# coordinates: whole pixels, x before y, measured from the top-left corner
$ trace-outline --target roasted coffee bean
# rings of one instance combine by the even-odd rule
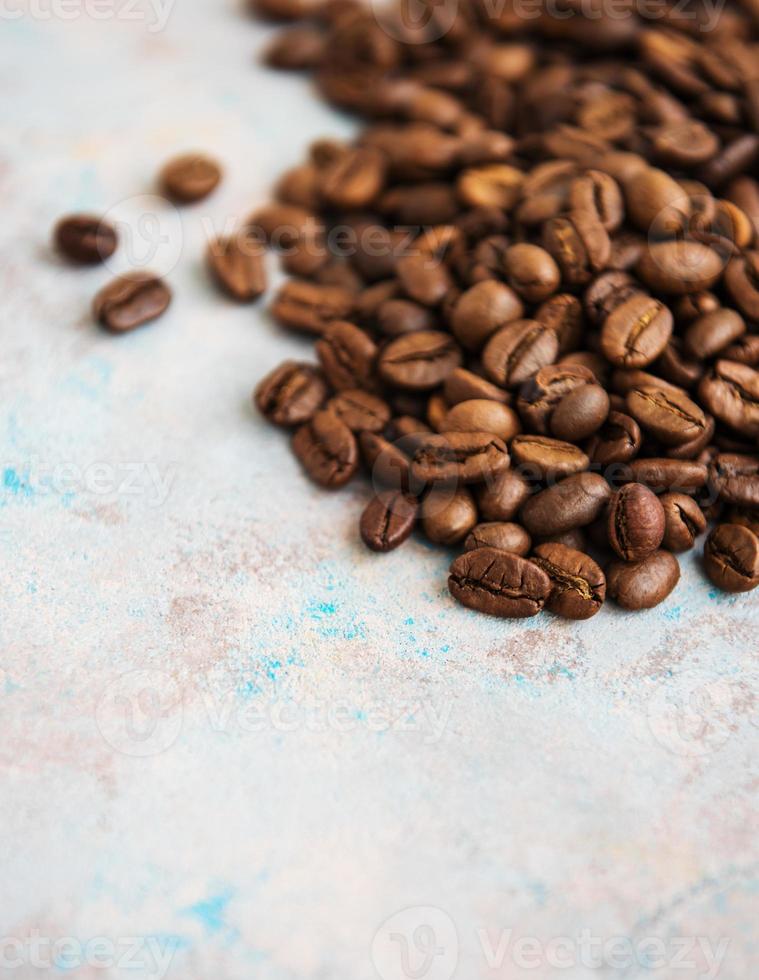
[[[432,431],[426,423],[415,417],[404,415],[392,419],[388,427],[387,431],[389,438],[396,440],[401,440],[408,436],[431,433]]]
[[[280,289],[272,305],[272,314],[280,324],[294,330],[314,335],[321,335],[331,321],[346,319],[350,314],[354,305],[354,298],[353,294],[339,287],[322,285],[293,279],[285,283]]]
[[[478,518],[477,509],[471,493],[465,486],[455,490],[441,489],[430,491],[423,499],[420,512],[424,531],[429,540],[438,544],[449,546],[459,543],[467,536],[477,523]]]
[[[344,389],[328,401],[327,408],[338,416],[353,432],[362,432],[366,431],[374,433],[382,432],[389,423],[391,414],[389,406],[381,398],[361,389]]]
[[[566,375],[571,370],[566,367],[543,368],[534,379],[524,384],[520,398],[526,406],[536,394],[536,390],[530,386],[545,372],[552,372],[546,385],[539,383],[536,389],[540,392],[532,403],[532,408],[541,403],[540,415],[548,403],[548,416],[546,420],[550,433],[558,439],[577,441],[583,440],[597,431],[607,418],[610,406],[608,394],[595,380],[588,370],[578,367],[571,373],[587,372],[586,377],[578,384],[569,383],[567,389],[557,397],[557,391],[565,382]],[[542,427],[536,429],[542,433]]]
[[[724,266],[723,260],[719,253],[694,239],[650,243],[644,250],[636,266],[636,275],[653,291],[674,295],[678,295],[710,289],[716,284],[722,274]]]
[[[613,464],[630,462],[640,451],[642,440],[641,431],[636,421],[627,414],[613,410],[605,423],[592,439],[586,448],[592,464],[596,464],[602,467],[606,467]]]
[[[325,45],[325,36],[322,30],[309,27],[294,27],[276,36],[264,54],[265,63],[273,68],[288,70],[303,70],[317,67],[324,55]]]
[[[353,324],[342,321],[336,321],[329,324],[316,344],[316,352],[327,380],[335,391],[356,388],[371,389],[374,385],[374,369],[377,356],[377,348],[373,341],[361,330]]]
[[[327,387],[323,378],[319,371],[311,365],[290,361],[286,361],[261,380],[254,393],[254,400],[258,409],[268,420],[277,425],[291,427],[308,422],[322,405],[327,395]]]
[[[446,377],[443,388],[445,400],[451,407],[461,402],[476,399],[485,399],[509,405],[510,397],[507,392],[469,370],[457,368]]]
[[[558,615],[569,619],[582,620],[589,619],[599,611],[605,599],[606,591],[606,581],[603,571],[588,555],[558,543],[545,543],[537,546],[531,560],[547,574],[551,581],[551,591],[545,607]]]
[[[440,432],[487,432],[497,436],[508,444],[521,430],[519,419],[514,411],[506,405],[492,400],[473,399],[461,402],[449,409],[442,421],[440,428]]]
[[[232,298],[241,302],[251,301],[259,297],[266,289],[266,276],[263,255],[258,251],[258,247],[243,233],[225,238],[218,238],[211,243],[207,252],[208,265],[216,282],[223,291]]]
[[[737,524],[747,527],[756,535],[759,536],[759,510],[734,507],[731,507],[726,514],[726,523]]]
[[[531,484],[522,475],[511,469],[506,469],[499,473],[485,484],[476,488],[477,504],[481,516],[485,521],[494,522],[511,522],[522,506],[529,498],[532,492]]]
[[[551,365],[540,369],[534,377],[522,384],[516,404],[517,409],[530,430],[543,435],[550,434],[553,414],[564,398],[574,390],[596,382],[591,370],[581,366],[565,365]]]
[[[594,273],[604,268],[610,256],[611,244],[608,234],[598,218],[575,210],[571,216],[563,216],[551,219],[545,225],[543,231],[543,246],[554,259],[560,268],[563,281],[569,286],[585,286],[591,279]]]
[[[551,591],[551,581],[544,571],[526,559],[511,553],[490,548],[482,548],[462,554],[451,565],[448,583],[451,594],[459,602],[469,608],[503,618],[524,618],[534,616],[543,609]]]
[[[572,181],[569,191],[569,201],[570,209],[575,212],[590,212],[596,216],[607,232],[614,232],[621,226],[625,215],[624,203],[620,187],[614,178],[600,170],[590,170]]]
[[[69,260],[84,265],[94,265],[105,261],[115,253],[118,243],[118,235],[116,229],[108,222],[98,216],[82,214],[78,214],[65,217],[59,221],[54,230],[53,238],[57,250]]]
[[[678,553],[690,550],[695,545],[695,539],[705,531],[707,523],[701,509],[693,498],[681,493],[666,493],[659,498],[665,517],[665,530],[662,544],[665,549],[671,552]]]
[[[561,273],[556,263],[550,254],[540,247],[527,243],[520,243],[508,247],[504,257],[505,272],[507,280],[516,293],[526,301],[532,303],[542,302],[555,293],[561,280]]]
[[[410,460],[405,450],[411,448],[416,444],[414,436],[404,436],[393,443],[379,435],[368,431],[362,431],[359,436],[359,443],[362,457],[368,470],[373,486],[408,491],[411,483],[410,472]]]
[[[467,537],[464,543],[464,551],[471,551],[483,547],[489,547],[517,554],[524,557],[530,552],[532,545],[531,538],[521,525],[507,522],[489,522],[478,524]]]
[[[583,315],[581,303],[576,297],[568,293],[560,293],[546,300],[538,309],[535,314],[535,319],[549,327],[556,333],[559,345],[559,356],[575,349],[579,346],[582,337],[583,327]]]
[[[698,389],[699,398],[704,407],[718,420],[753,439],[759,438],[759,373],[749,366],[725,360],[718,360],[711,371],[702,380]]]
[[[383,381],[403,389],[413,391],[428,391],[440,385],[451,371],[460,366],[462,358],[460,348],[449,334],[436,331],[417,331],[400,337],[389,343],[381,352],[378,359],[378,371]]]
[[[672,336],[663,352],[653,365],[653,369],[671,384],[684,389],[691,389],[697,386],[704,373],[704,366],[700,361],[688,360],[683,353],[681,337]]]
[[[613,495],[609,504],[607,527],[610,545],[620,558],[626,561],[635,561],[645,558],[661,545],[665,529],[665,514],[661,503],[654,493],[643,484],[631,483],[624,486]]]
[[[732,259],[726,267],[724,281],[728,294],[743,315],[752,320],[759,320],[759,251],[747,251],[742,255]]]
[[[695,320],[688,328],[684,335],[684,349],[686,354],[697,360],[705,360],[716,356],[727,347],[741,337],[746,328],[743,318],[733,310],[726,308],[720,308]]]
[[[754,456],[726,453],[716,454],[708,465],[710,487],[724,502],[741,507],[750,508],[759,508],[759,458]]]
[[[221,169],[217,163],[203,154],[186,154],[170,161],[161,172],[160,183],[163,192],[174,201],[180,203],[191,203],[204,199],[216,188],[222,178]]]
[[[745,334],[723,351],[724,360],[733,361],[755,367],[759,366],[759,335],[755,334]]]
[[[93,302],[93,312],[96,319],[108,330],[114,333],[125,333],[141,326],[159,317],[169,307],[172,297],[171,292],[168,286],[163,280],[149,272],[136,272],[115,279],[98,293]]]
[[[644,484],[655,492],[674,491],[686,493],[692,493],[704,486],[707,479],[707,466],[694,461],[651,457],[634,459],[622,469],[619,475],[628,482],[636,482]]]
[[[591,473],[580,473],[566,478],[533,496],[522,506],[520,518],[527,531],[535,537],[543,538],[560,534],[591,524],[605,509],[612,492],[606,480],[600,475]]]
[[[699,435],[695,436],[693,439],[674,447],[666,447],[666,455],[670,458],[675,459],[694,460],[699,458],[701,454],[712,442],[715,436],[716,424],[713,416],[705,416],[705,423]]]
[[[460,175],[457,184],[458,193],[462,203],[469,207],[494,207],[504,210],[509,210],[514,206],[519,198],[524,175],[519,169],[503,164],[493,164],[464,170]]]
[[[640,285],[626,272],[613,270],[602,273],[591,282],[584,293],[584,306],[589,319],[595,324],[601,326],[615,309],[632,296],[640,293]]]
[[[312,480],[326,489],[337,489],[348,483],[355,474],[358,466],[358,449],[355,437],[348,427],[333,413],[323,410],[315,413],[311,420],[298,429],[293,438],[293,451]]]
[[[640,368],[653,363],[666,347],[672,333],[673,321],[671,312],[662,302],[638,291],[617,306],[607,317],[603,325],[600,342],[603,354],[611,364],[622,367]]]
[[[386,173],[386,158],[381,152],[370,147],[358,147],[348,149],[323,168],[320,175],[320,190],[326,202],[334,207],[346,210],[366,208],[376,200],[384,186]]]
[[[514,462],[527,474],[542,480],[554,480],[587,470],[589,463],[589,458],[580,448],[568,442],[533,434],[523,434],[515,437],[510,448]]]
[[[626,398],[627,411],[640,425],[643,429],[665,446],[678,446],[696,439],[705,431],[706,419],[702,410],[685,395],[664,389],[658,386],[638,386],[629,391]]]
[[[445,419],[448,412],[448,405],[442,395],[438,394],[434,394],[429,397],[427,404],[426,417],[433,430],[437,432],[442,432]]]
[[[404,255],[397,259],[395,268],[398,278],[405,293],[409,298],[425,306],[436,306],[443,300],[453,284],[447,268],[441,260],[424,253]]]
[[[458,483],[479,483],[492,480],[511,464],[509,454],[504,441],[486,432],[451,432],[443,434],[435,434],[419,439],[412,458],[411,467],[412,476],[421,484]]]
[[[410,300],[398,299],[390,299],[381,304],[376,313],[377,328],[386,336],[392,338],[416,331],[435,329],[435,318],[430,310]]]
[[[719,588],[725,591],[737,593],[751,591],[759,585],[759,539],[747,526],[732,524],[721,524],[714,528],[708,537],[704,549],[704,567],[711,581]]]
[[[670,237],[686,228],[690,212],[690,203],[687,195],[681,185],[664,171],[654,168],[638,169],[624,184],[625,200],[627,214],[633,224],[643,232],[653,230],[656,235],[662,237]]]
[[[542,537],[538,543],[543,544],[560,544],[568,548],[585,553],[587,549],[587,536],[582,528],[576,528],[559,534]]]
[[[411,534],[415,525],[419,508],[417,499],[399,491],[385,490],[377,494],[369,503],[361,516],[360,525],[360,532],[362,539],[369,549],[376,552],[385,553],[393,550],[405,542]]]
[[[608,595],[626,610],[635,611],[652,608],[664,601],[676,587],[680,577],[680,568],[677,559],[668,552],[659,550],[639,561],[629,562],[618,560],[612,561],[606,571],[607,587]]]
[[[505,388],[515,388],[533,376],[541,367],[553,363],[558,353],[558,339],[556,333],[549,327],[535,320],[517,320],[498,330],[487,343],[482,356],[484,369],[491,381]]]
[[[524,312],[524,307],[518,295],[508,285],[489,279],[477,283],[461,295],[454,306],[451,318],[451,328],[454,335],[467,350],[479,351],[485,343],[499,328],[522,317]]]

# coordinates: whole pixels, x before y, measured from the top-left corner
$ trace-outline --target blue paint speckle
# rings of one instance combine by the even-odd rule
[[[182,914],[200,922],[208,934],[234,933],[237,932],[227,925],[225,919],[229,903],[233,895],[233,889],[226,888],[221,891],[202,900],[183,910]]]

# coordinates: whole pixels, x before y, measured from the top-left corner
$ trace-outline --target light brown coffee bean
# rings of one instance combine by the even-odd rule
[[[327,395],[327,387],[321,374],[314,366],[290,360],[283,363],[263,378],[254,392],[254,402],[261,413],[274,424],[287,427],[300,425],[310,420],[323,403]]]
[[[508,444],[521,430],[521,425],[515,412],[507,406],[493,400],[474,399],[461,402],[449,409],[441,421],[440,432],[487,432],[497,436]]]
[[[496,522],[510,522],[517,514],[522,506],[532,493],[532,487],[525,477],[513,470],[507,468],[475,490],[480,514],[485,521]]]
[[[334,412],[354,433],[365,432],[379,433],[383,431],[390,421],[391,411],[387,403],[375,395],[361,389],[344,389],[330,399],[327,405],[328,410]]]
[[[486,432],[451,432],[418,438],[411,464],[411,475],[422,485],[438,484],[479,483],[493,479],[510,465],[510,457],[505,444],[501,439]]]
[[[161,187],[164,193],[174,201],[180,203],[192,203],[204,199],[216,188],[222,178],[221,169],[215,161],[201,153],[191,153],[172,159],[163,169],[160,178]]]
[[[259,297],[267,288],[264,258],[259,249],[244,233],[223,238],[217,238],[209,246],[207,253],[207,261],[213,277],[220,289],[232,298],[241,302],[249,302]]]
[[[373,341],[361,330],[353,324],[345,321],[334,321],[326,327],[315,348],[324,373],[332,388],[336,391],[355,388],[374,389],[374,370],[377,357],[377,348]]]
[[[510,448],[514,464],[519,467],[528,475],[544,480],[554,480],[587,470],[589,463],[589,458],[579,447],[564,441],[532,434],[523,434],[515,437]]]
[[[632,389],[627,393],[626,402],[628,413],[639,423],[641,427],[665,446],[678,446],[699,438],[706,429],[706,418],[701,408],[685,395],[666,390],[658,386],[640,386]]]
[[[602,476],[594,473],[580,473],[566,478],[528,499],[521,509],[520,519],[529,533],[540,538],[558,535],[592,524],[605,510],[612,493],[611,487]]]
[[[485,399],[505,404],[510,404],[510,395],[502,389],[476,374],[463,368],[457,368],[446,377],[443,388],[444,396],[448,405],[453,406],[461,402],[476,399]]]
[[[293,279],[285,283],[280,289],[272,305],[271,311],[273,316],[281,325],[297,331],[319,336],[323,334],[328,325],[335,320],[343,320],[350,315],[354,305],[354,295],[340,287],[319,285],[314,283]]]
[[[601,334],[601,350],[610,363],[622,367],[640,368],[651,364],[664,350],[672,334],[673,320],[670,310],[660,301],[642,293],[635,293],[613,310],[605,320]]]
[[[696,360],[705,360],[716,356],[743,335],[746,329],[745,321],[738,313],[728,308],[720,308],[696,319],[687,329],[683,338],[685,353]]]
[[[636,275],[653,291],[666,294],[677,295],[711,289],[723,274],[724,262],[718,252],[695,240],[679,240],[652,243],[645,248],[636,266]]]
[[[451,317],[451,328],[455,337],[467,350],[479,351],[485,343],[499,328],[522,317],[524,312],[523,303],[513,289],[503,283],[488,279],[474,285],[459,297],[453,309]]]
[[[437,544],[449,546],[459,543],[467,536],[477,523],[478,518],[477,509],[471,493],[465,486],[454,490],[439,489],[430,491],[424,498],[421,505],[420,513],[423,529],[429,540]]]
[[[519,243],[508,247],[504,257],[505,271],[508,284],[526,301],[532,303],[542,302],[555,293],[561,281],[561,273],[556,263],[550,254],[542,248],[528,243]]]

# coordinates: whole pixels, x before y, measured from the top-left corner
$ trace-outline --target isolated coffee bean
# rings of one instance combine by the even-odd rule
[[[586,448],[592,464],[596,464],[602,467],[606,467],[612,464],[628,462],[638,454],[642,441],[641,431],[636,421],[627,414],[613,410],[609,415],[606,422],[591,440]]]
[[[353,324],[345,321],[334,321],[327,326],[316,344],[315,349],[325,375],[331,386],[336,391],[355,388],[370,389],[374,387],[374,370],[377,357],[377,348],[373,341],[361,330]]]
[[[467,536],[477,523],[478,518],[477,509],[471,493],[465,486],[454,490],[450,489],[433,490],[426,494],[421,504],[420,515],[425,535],[434,543],[449,546],[459,543]]]
[[[554,480],[586,470],[589,465],[589,458],[581,449],[571,443],[543,436],[531,434],[522,434],[515,437],[510,447],[514,465],[523,469],[525,473],[535,476],[542,480]]]
[[[92,265],[103,262],[113,255],[118,245],[118,235],[116,229],[108,222],[98,216],[82,214],[68,216],[60,220],[53,231],[54,243],[58,251],[68,259],[79,264]]]
[[[457,368],[446,377],[443,387],[444,397],[449,406],[454,406],[463,401],[484,399],[506,404],[510,403],[510,395],[502,389],[476,374],[463,368]]]
[[[677,560],[670,552],[658,550],[642,560],[631,562],[616,560],[612,561],[606,570],[607,594],[626,610],[635,611],[652,608],[664,601],[676,587],[680,577],[680,568]]]
[[[722,524],[714,528],[708,537],[704,549],[704,567],[711,581],[719,588],[725,591],[737,593],[751,591],[759,585],[759,539],[749,528],[742,525]]]
[[[98,293],[93,302],[93,312],[96,319],[108,330],[114,333],[125,333],[143,325],[159,317],[169,307],[172,296],[169,287],[163,280],[149,272],[136,272],[115,279]]]
[[[491,381],[505,388],[515,388],[531,377],[543,366],[553,363],[558,353],[558,340],[555,332],[545,325],[535,320],[517,320],[498,330],[487,343],[482,355],[484,368]]]
[[[697,360],[705,360],[716,356],[727,347],[740,338],[746,329],[745,322],[739,314],[728,308],[720,308],[699,318],[689,326],[684,335],[684,350],[687,355]]]
[[[480,514],[485,521],[494,522],[510,522],[517,514],[524,503],[530,498],[533,488],[524,476],[511,469],[505,469],[481,486],[475,488],[477,503]]]
[[[221,289],[232,298],[241,302],[247,302],[258,298],[266,289],[266,276],[263,256],[247,236],[242,234],[214,240],[209,246],[207,253],[208,265],[215,280]]]
[[[423,485],[439,484],[478,483],[491,480],[510,465],[509,454],[504,441],[486,432],[450,432],[419,438],[411,462],[411,473],[413,478]]]
[[[460,348],[449,334],[437,331],[418,331],[397,338],[384,347],[378,358],[378,371],[383,381],[403,389],[413,391],[427,391],[439,386],[451,371],[460,366],[462,358]]]
[[[544,543],[537,546],[531,560],[547,574],[551,581],[551,591],[545,607],[558,615],[569,619],[582,620],[589,619],[599,611],[605,599],[606,591],[606,581],[603,571],[588,555],[558,543]]]
[[[753,439],[759,438],[759,372],[746,365],[724,360],[718,360],[711,371],[702,380],[698,389],[699,399],[706,409],[718,420]]]
[[[654,493],[643,484],[631,483],[624,486],[613,495],[609,503],[608,522],[608,530],[609,542],[614,551],[625,561],[635,561],[645,558],[661,545],[665,528],[665,517],[662,505]]]
[[[160,184],[163,192],[174,201],[180,203],[192,203],[207,197],[218,185],[222,176],[220,166],[204,154],[192,153],[180,156],[170,161],[161,171]]]
[[[350,315],[354,305],[354,295],[341,287],[320,285],[303,280],[292,279],[285,283],[280,289],[271,307],[272,316],[282,325],[293,330],[314,335],[321,335],[331,321],[343,320]]]
[[[361,516],[360,525],[360,532],[362,539],[369,549],[376,552],[385,553],[393,550],[405,542],[414,530],[419,508],[417,499],[399,491],[385,490],[377,494],[369,503]]]
[[[702,410],[686,395],[664,389],[658,386],[639,386],[630,390],[625,398],[628,412],[640,425],[646,431],[665,446],[678,446],[696,439],[703,433],[706,426],[706,419]]]
[[[508,285],[489,279],[478,283],[462,293],[453,309],[451,320],[451,328],[454,335],[467,350],[479,351],[492,334],[505,324],[520,319],[524,312],[524,307],[518,295]]]
[[[660,301],[638,291],[615,308],[604,321],[601,334],[601,350],[610,363],[619,367],[640,368],[653,363],[666,347],[672,333],[673,319],[670,310]]]
[[[294,452],[309,476],[314,482],[327,489],[336,489],[348,483],[355,474],[358,466],[358,449],[355,437],[348,427],[333,413],[321,409],[295,433],[292,444]]]
[[[489,547],[510,552],[524,557],[530,552],[532,545],[531,538],[521,525],[507,522],[488,522],[478,524],[467,537],[464,543],[464,551],[471,551],[483,547]]]
[[[521,431],[521,425],[515,412],[507,406],[496,401],[480,399],[474,399],[461,402],[448,410],[440,425],[440,432],[488,432],[508,443]]]
[[[693,240],[675,240],[650,244],[644,250],[636,266],[636,274],[644,284],[657,293],[677,295],[711,289],[720,278],[724,267],[723,260],[719,253],[706,245]]]
[[[710,488],[725,502],[739,507],[752,508],[759,508],[759,458],[753,456],[719,452],[708,464],[708,479]]]
[[[561,273],[556,263],[550,254],[542,248],[528,243],[520,243],[510,246],[507,250],[504,257],[505,272],[508,283],[525,301],[532,303],[542,302],[555,293],[561,280]]]
[[[666,550],[676,553],[688,551],[694,546],[696,538],[705,531],[707,523],[702,511],[695,500],[691,497],[681,493],[665,493],[659,499],[665,515],[665,529],[662,545]]]
[[[448,583],[451,594],[459,602],[469,608],[491,615],[507,618],[524,618],[536,615],[543,609],[551,590],[551,582],[545,572],[526,559],[511,553],[490,548],[481,548],[461,555],[451,565]]]
[[[602,476],[594,473],[580,473],[566,478],[531,497],[522,506],[520,519],[527,531],[536,538],[542,538],[559,535],[592,524],[605,510],[612,493],[610,486]]]
[[[344,389],[328,401],[327,408],[334,413],[354,432],[365,432],[378,433],[383,431],[390,421],[391,413],[390,408],[385,401],[375,395],[361,389]]]
[[[260,412],[271,422],[277,425],[288,427],[300,425],[310,420],[323,403],[327,394],[327,387],[323,378],[319,371],[311,365],[287,360],[261,380],[254,393],[254,401]]]

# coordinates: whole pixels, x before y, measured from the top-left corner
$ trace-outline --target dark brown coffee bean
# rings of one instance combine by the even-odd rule
[[[223,238],[218,238],[210,244],[207,253],[208,264],[215,281],[224,292],[232,298],[241,302],[247,302],[257,298],[266,290],[266,275],[263,256],[258,247],[247,235],[241,234]]]
[[[613,270],[602,273],[591,282],[584,293],[584,306],[590,320],[595,324],[601,326],[615,309],[632,296],[640,293],[640,285],[626,272]]]
[[[647,246],[636,266],[636,274],[653,291],[667,294],[680,295],[712,288],[722,275],[724,263],[718,252],[697,241],[691,240],[679,240],[652,243]]]
[[[741,507],[750,508],[759,508],[759,458],[753,456],[719,452],[709,463],[709,486],[724,502]]]
[[[687,359],[684,354],[681,338],[673,335],[662,353],[654,364],[653,369],[667,381],[676,386],[685,389],[691,389],[697,386],[704,373],[704,366],[701,362]]]
[[[448,583],[450,592],[455,599],[467,607],[486,614],[507,618],[524,618],[534,616],[543,609],[551,590],[551,582],[545,572],[529,561],[515,554],[490,548],[481,548],[458,557],[451,566]]]
[[[524,312],[524,307],[518,295],[508,285],[489,279],[476,284],[462,294],[458,299],[451,316],[451,329],[457,339],[468,350],[479,351],[488,339],[500,328],[509,323],[520,319]]]
[[[559,356],[575,349],[580,345],[583,329],[583,316],[581,303],[576,297],[568,293],[562,293],[554,296],[545,301],[538,309],[535,314],[535,319],[549,327],[557,334],[559,345]]]
[[[171,292],[168,286],[163,280],[149,272],[136,272],[115,279],[98,293],[93,302],[93,312],[96,319],[109,331],[115,333],[125,333],[143,325],[159,317],[169,307],[172,297]]]
[[[377,356],[377,348],[373,341],[361,330],[353,324],[342,321],[336,321],[329,324],[316,344],[316,352],[327,380],[335,391],[356,388],[370,389],[374,387],[374,368]]]
[[[704,486],[707,479],[707,469],[705,465],[694,461],[652,457],[650,458],[638,458],[625,465],[624,471],[619,473],[629,482],[643,483],[657,494],[666,491],[674,491],[686,493],[692,493]]]
[[[191,203],[204,199],[216,188],[222,178],[221,169],[217,163],[203,154],[194,153],[181,156],[170,161],[162,170],[160,181],[163,192],[174,201],[180,203]]]
[[[437,544],[451,546],[460,542],[467,536],[476,524],[478,519],[477,509],[471,493],[465,486],[454,490],[444,489],[432,490],[423,499],[420,512],[424,531],[429,540]]]
[[[704,550],[704,567],[711,581],[719,588],[725,591],[737,593],[751,591],[759,585],[759,539],[747,526],[731,524],[721,524],[713,529],[707,539]]]
[[[516,293],[526,301],[532,303],[542,302],[555,293],[561,280],[560,270],[551,255],[544,249],[528,243],[521,243],[509,246],[504,257],[505,272],[507,280]]]
[[[662,505],[654,493],[643,484],[631,483],[624,486],[613,495],[610,501],[607,526],[610,546],[624,561],[635,561],[645,558],[660,546],[664,535],[665,525],[665,517]]]
[[[606,571],[608,595],[626,610],[635,611],[652,608],[658,605],[668,597],[679,582],[680,574],[679,564],[676,558],[667,551],[657,551],[640,561],[628,562],[617,560],[612,561]]]
[[[591,279],[594,273],[604,268],[610,256],[611,246],[608,234],[598,218],[580,211],[574,211],[571,216],[563,216],[551,219],[545,225],[543,231],[543,245],[546,250],[555,260],[561,271],[563,281],[569,286],[585,286]]]
[[[521,430],[521,425],[515,412],[506,405],[492,400],[474,399],[460,403],[449,409],[441,421],[440,432],[487,432],[497,436],[508,444]]]
[[[381,351],[378,361],[378,371],[384,381],[399,388],[412,391],[428,391],[440,385],[451,371],[460,366],[462,358],[460,349],[449,334],[436,331],[418,331],[396,338]]]
[[[666,390],[658,386],[640,386],[632,389],[627,393],[626,404],[628,412],[644,429],[665,446],[678,446],[696,439],[703,434],[706,427],[706,419],[701,409],[685,395]]]
[[[566,478],[530,498],[522,507],[520,518],[526,529],[536,538],[558,535],[593,523],[604,511],[613,491],[603,477],[593,473],[580,473]]]
[[[444,396],[447,403],[452,406],[464,401],[476,399],[485,399],[509,405],[510,396],[507,392],[471,371],[461,368],[457,368],[449,374],[445,380],[443,388]]]
[[[606,579],[600,567],[587,555],[558,543],[545,543],[537,546],[531,560],[548,575],[551,581],[551,592],[545,607],[557,615],[570,619],[581,620],[589,619],[599,611],[605,599],[606,591]]]
[[[666,493],[659,498],[665,514],[665,531],[662,544],[665,549],[674,553],[678,553],[688,551],[694,546],[696,538],[705,531],[707,523],[701,509],[693,498],[681,493]]]
[[[585,553],[587,549],[587,536],[582,528],[576,528],[559,534],[546,536],[541,538],[538,543],[543,544],[549,544],[554,543],[563,545],[568,548]]]
[[[515,437],[511,444],[511,450],[514,464],[523,469],[525,473],[543,480],[554,480],[587,470],[590,458],[578,447],[568,442],[537,435],[523,434]]]
[[[747,251],[742,255],[732,259],[727,266],[724,279],[727,291],[733,301],[743,315],[752,320],[759,320],[759,251]]]
[[[641,431],[636,421],[627,414],[613,410],[609,415],[607,421],[588,444],[587,451],[592,463],[604,467],[614,464],[628,462],[636,456],[640,449],[642,441]]]
[[[733,361],[755,367],[759,366],[759,335],[755,334],[745,334],[737,341],[724,350],[723,354],[724,360]]]
[[[312,480],[319,485],[327,489],[337,489],[348,483],[355,474],[358,466],[358,450],[355,437],[348,427],[333,413],[323,410],[315,413],[311,420],[298,429],[293,438],[293,451]]]
[[[68,216],[60,220],[54,230],[54,243],[59,252],[71,261],[86,265],[93,265],[103,262],[113,255],[118,245],[118,235],[116,229],[108,222],[94,215],[79,214]]]
[[[517,554],[523,557],[530,553],[532,543],[529,534],[518,524],[506,522],[489,522],[478,524],[467,537],[464,543],[464,551],[471,551],[483,547],[489,547]]]
[[[699,399],[706,409],[718,420],[753,439],[759,438],[759,373],[749,366],[725,360],[718,360],[711,372],[704,377],[698,388]]]
[[[535,320],[517,320],[498,330],[487,343],[483,352],[483,365],[488,376],[494,383],[506,388],[515,388],[533,376],[541,367],[553,363],[558,353],[558,339],[556,333],[549,327]]]
[[[653,362],[664,350],[671,336],[673,324],[672,314],[662,302],[638,291],[615,308],[605,320],[601,334],[601,350],[610,363],[622,367],[643,367]]]
[[[506,469],[485,484],[476,488],[477,502],[480,514],[484,520],[492,522],[510,522],[516,515],[524,503],[530,497],[532,490],[528,482],[522,475],[511,469]]]
[[[502,440],[486,432],[450,432],[420,438],[414,452],[411,464],[411,475],[421,484],[450,483],[478,483],[491,480],[510,465],[509,453]]]
[[[699,458],[701,454],[712,442],[715,436],[716,424],[713,416],[705,416],[705,424],[699,435],[685,443],[673,447],[671,446],[666,448],[666,455],[672,459],[695,460]]]
[[[344,319],[350,315],[354,305],[354,295],[340,287],[319,285],[305,281],[290,280],[281,287],[272,305],[271,311],[276,320],[284,326],[294,330],[320,336],[332,321]]]
[[[405,542],[411,534],[416,522],[419,507],[417,499],[399,491],[386,490],[379,493],[370,501],[363,513],[360,522],[360,532],[362,539],[369,549],[376,552],[386,553],[395,549]]]
[[[759,510],[734,507],[732,507],[727,511],[726,518],[726,523],[739,524],[749,528],[755,535],[759,536]]]
[[[327,387],[320,372],[311,365],[290,361],[286,361],[266,376],[259,384],[254,393],[254,400],[258,409],[268,420],[277,425],[291,427],[308,422],[322,405],[327,395]]]
[[[359,441],[362,457],[369,471],[372,484],[376,487],[383,487],[408,491],[410,484],[410,461],[407,451],[412,449],[416,444],[415,437],[404,436],[392,443],[379,435],[364,430],[359,436]]]
[[[430,310],[410,300],[398,299],[391,299],[382,303],[376,312],[377,327],[385,336],[393,338],[416,331],[435,329],[435,318]]]
[[[355,433],[367,431],[374,433],[382,432],[390,421],[391,412],[389,406],[380,398],[366,391],[359,389],[345,389],[330,400],[327,405],[328,409],[336,414]]]
[[[728,308],[720,308],[695,320],[688,328],[684,335],[684,349],[686,354],[697,360],[705,360],[714,357],[739,338],[746,330],[745,322],[739,314]]]

